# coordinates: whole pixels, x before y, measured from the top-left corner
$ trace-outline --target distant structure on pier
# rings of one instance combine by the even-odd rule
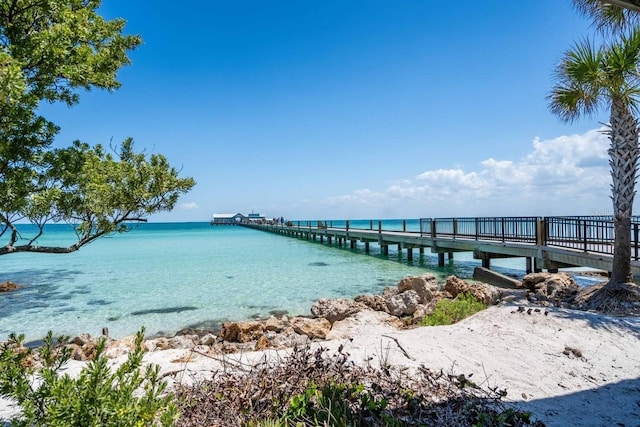
[[[252,212],[246,215],[240,213],[230,214],[213,214],[212,219],[210,222],[211,225],[237,225],[243,223],[259,223],[265,221],[265,217],[257,213]]]

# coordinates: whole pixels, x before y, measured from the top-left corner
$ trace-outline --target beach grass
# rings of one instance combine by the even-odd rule
[[[426,316],[421,323],[422,326],[428,326],[451,325],[482,310],[486,309],[487,305],[466,293],[458,295],[454,300],[444,299],[437,302],[433,312]]]

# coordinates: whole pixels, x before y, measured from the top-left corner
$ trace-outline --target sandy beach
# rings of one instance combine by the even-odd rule
[[[549,426],[640,426],[640,317],[612,317],[594,313],[558,308],[545,308],[529,304],[526,299],[510,299],[451,326],[425,327],[398,329],[388,323],[388,315],[380,312],[364,311],[334,324],[327,340],[313,342],[334,351],[342,344],[355,363],[386,364],[411,368],[423,365],[431,369],[471,376],[481,387],[498,387],[508,390],[507,400],[528,411]],[[224,361],[249,362],[286,356],[287,349],[230,354],[220,358],[206,357],[190,350],[173,349],[146,353],[146,361],[159,364],[169,383],[192,383],[211,376],[212,372],[222,368]],[[0,419],[6,421],[17,409],[3,399],[0,403]],[[85,363],[72,361],[66,369],[71,374],[78,372]],[[114,364],[125,359],[122,355]]]

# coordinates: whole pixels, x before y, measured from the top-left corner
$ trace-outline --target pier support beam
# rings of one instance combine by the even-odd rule
[[[453,252],[448,252],[448,254],[447,259],[449,260],[453,260],[454,257]]]
[[[351,249],[355,249],[356,247],[356,240],[351,240],[350,243],[350,247]]]
[[[425,247],[421,246],[419,248],[419,254],[422,255],[424,254],[424,248]]]
[[[526,274],[529,274],[533,272],[532,263],[532,259],[531,257],[527,257],[526,260],[526,266],[525,271],[526,269]]]
[[[488,269],[490,269],[490,259],[487,255],[487,257],[482,258],[482,267]]]
[[[440,267],[444,267],[445,263],[445,254],[443,253],[438,253],[438,266]]]
[[[387,255],[389,254],[388,245],[382,245],[381,248],[383,255]]]
[[[369,242],[365,242],[365,253],[368,254],[369,254],[370,250],[370,247]]]
[[[412,261],[413,259],[413,248],[409,248],[411,247],[407,248],[407,259],[408,261]]]

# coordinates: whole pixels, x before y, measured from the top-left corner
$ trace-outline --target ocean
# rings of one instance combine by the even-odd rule
[[[5,340],[11,332],[25,334],[27,341],[40,340],[50,329],[57,335],[100,334],[103,327],[108,327],[111,337],[118,338],[133,334],[144,325],[147,336],[172,335],[184,328],[218,328],[222,322],[267,317],[272,314],[309,315],[312,304],[319,298],[352,298],[360,294],[381,292],[385,287],[395,286],[402,277],[430,272],[443,279],[452,274],[468,279],[479,262],[469,253],[455,253],[454,260],[441,268],[437,266],[437,256],[426,251],[421,257],[415,249],[413,261],[407,262],[406,253],[399,253],[391,246],[389,256],[381,255],[376,245],[372,245],[370,255],[365,255],[363,247],[349,249],[292,238],[237,226],[212,226],[207,222],[195,223],[147,223],[136,226],[132,231],[102,238],[70,254],[9,254],[0,257],[0,282],[11,281],[22,286],[18,290],[0,294],[0,340]],[[73,229],[63,225],[50,225],[37,243],[41,245],[66,245],[73,242]],[[524,259],[493,260],[492,268],[507,274],[524,275]],[[402,229],[402,220],[384,220],[383,229]],[[351,221],[350,227],[369,228],[369,220]],[[407,222],[407,230],[419,230],[419,219]],[[344,225],[344,221],[333,221],[335,226]],[[21,230],[27,233],[29,226],[23,225]]]

